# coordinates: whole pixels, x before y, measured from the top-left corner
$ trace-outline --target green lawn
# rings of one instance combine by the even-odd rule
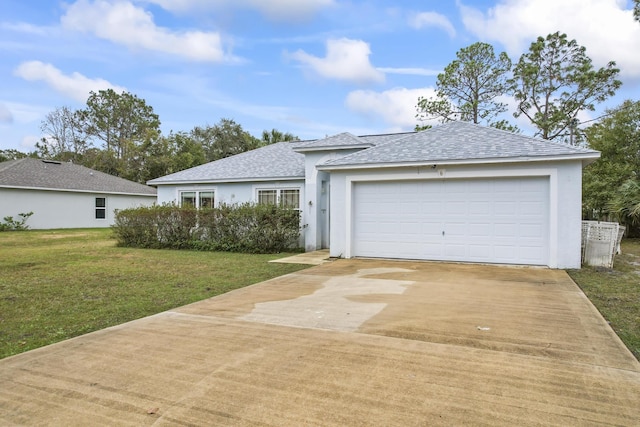
[[[258,255],[206,252],[135,249],[117,247],[109,229],[85,229],[81,230],[55,230],[0,233],[0,358],[163,311],[308,267],[303,265],[270,263],[266,262],[286,255]]]
[[[573,279],[581,288],[633,354],[640,360],[640,239],[625,239],[622,244],[622,254],[615,257],[613,270],[586,267],[580,270],[569,270],[568,272]]]

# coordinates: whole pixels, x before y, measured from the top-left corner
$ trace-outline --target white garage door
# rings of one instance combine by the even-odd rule
[[[419,181],[392,181],[356,183],[354,188],[352,252],[354,256],[457,261],[542,265],[547,265],[549,256],[549,179],[544,177],[526,178]]]

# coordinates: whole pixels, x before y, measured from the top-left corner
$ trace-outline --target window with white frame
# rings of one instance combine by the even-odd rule
[[[300,209],[300,188],[285,188],[281,189],[257,189],[257,202],[260,204],[276,204],[293,209]]]
[[[95,219],[106,219],[106,198],[104,197],[96,197],[95,200]]]
[[[205,190],[201,191],[198,190],[194,191],[180,191],[180,206],[183,207],[208,208],[213,208],[215,205],[215,191],[211,190]]]

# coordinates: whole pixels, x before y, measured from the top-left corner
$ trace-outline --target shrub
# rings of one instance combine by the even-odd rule
[[[234,205],[222,204],[215,208],[198,210],[188,207],[182,208],[172,205],[136,208],[117,211],[115,221],[112,227],[119,245],[132,247],[186,249],[256,253],[274,253],[297,248],[300,231],[300,220],[298,211],[272,205],[262,205],[247,203]]]
[[[29,227],[25,224],[29,217],[33,216],[33,212],[26,213],[19,213],[18,216],[22,219],[16,220],[11,216],[7,216],[3,218],[4,222],[0,223],[0,231],[20,231],[27,230]]]

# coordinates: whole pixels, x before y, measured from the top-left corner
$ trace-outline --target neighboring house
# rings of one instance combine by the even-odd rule
[[[301,211],[305,247],[307,251],[328,247],[333,257],[369,257],[535,265],[557,268],[579,268],[581,247],[581,189],[582,167],[600,157],[598,152],[463,122],[452,122],[425,131],[399,134],[356,136],[346,133],[312,141],[274,144],[149,181],[158,188],[158,201],[202,206],[224,202],[278,202]]]
[[[150,206],[156,202],[156,189],[81,166],[70,163],[29,158],[0,162],[0,219],[9,216],[19,220],[18,214],[32,212],[32,216],[27,220],[26,225],[33,229],[108,227],[114,222],[114,210],[142,206]]]

